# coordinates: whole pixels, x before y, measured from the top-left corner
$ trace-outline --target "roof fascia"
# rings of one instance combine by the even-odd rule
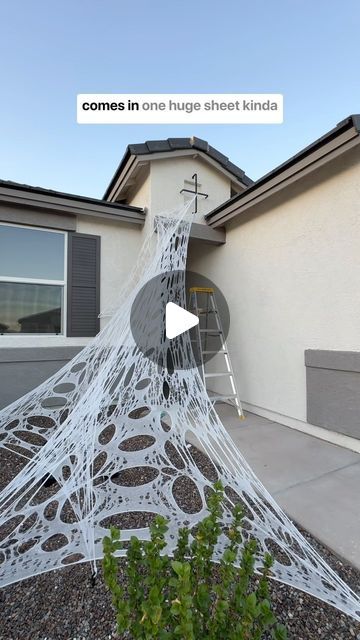
[[[178,150],[162,152],[158,152],[151,154],[136,155],[131,155],[126,163],[124,168],[117,180],[108,197],[108,201],[115,201],[120,191],[131,178],[132,174],[140,164],[150,163],[150,162],[183,157],[191,157],[195,158],[200,157],[217,171],[221,173],[232,182],[235,183],[244,189],[244,190],[248,188],[243,182],[223,167],[215,160],[211,158],[205,153],[200,150],[194,149],[185,149],[183,150]]]
[[[222,206],[222,210],[218,212],[210,212],[206,217],[209,225],[215,228],[224,224],[238,215],[246,211],[276,193],[334,159],[360,143],[359,133],[352,128],[307,156],[278,175],[262,184],[261,183],[257,189],[255,185],[247,192],[245,191],[236,202],[230,202],[226,208]]]
[[[68,198],[63,198],[46,194],[41,194],[14,188],[9,189],[4,186],[0,186],[0,202],[11,205],[35,208],[39,211],[48,211],[66,213],[72,215],[83,215],[131,223],[138,225],[144,224],[145,218],[145,212],[140,210],[129,211],[128,207],[123,208],[119,205],[113,206],[107,204],[89,202]]]

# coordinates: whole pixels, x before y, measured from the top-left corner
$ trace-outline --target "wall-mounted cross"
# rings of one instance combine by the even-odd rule
[[[192,190],[184,188],[180,191],[180,193],[187,192],[195,195],[195,209],[192,214],[196,214],[198,209],[197,210],[198,196],[201,196],[207,199],[209,195],[198,191],[198,177],[197,173],[193,173],[192,180],[194,180],[194,190]]]

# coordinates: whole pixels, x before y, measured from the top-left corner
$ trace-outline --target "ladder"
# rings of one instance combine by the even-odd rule
[[[218,402],[222,402],[233,405],[235,407],[240,418],[244,418],[229,354],[221,322],[219,311],[216,302],[214,289],[206,287],[191,287],[190,290],[188,310],[199,317],[199,324],[193,329],[197,332],[197,337],[191,341],[196,344],[198,357],[197,360],[200,364],[200,372],[210,399],[213,405]],[[216,393],[208,388],[210,379],[224,378],[229,391],[222,394]],[[204,356],[214,356],[216,363],[220,360],[224,363],[222,371],[218,371],[206,372],[205,367]],[[215,348],[214,339],[219,348]]]

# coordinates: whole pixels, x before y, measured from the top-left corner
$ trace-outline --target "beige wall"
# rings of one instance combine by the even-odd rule
[[[127,200],[127,204],[138,207],[147,208],[150,206],[150,194],[151,190],[150,175],[150,167],[146,166],[140,171],[135,184],[129,191]]]
[[[219,285],[226,297],[231,311],[230,345],[232,358],[242,399],[252,407],[259,408],[298,420],[306,421],[306,402],[304,349],[359,350],[360,338],[360,158],[359,150],[353,150],[302,180],[244,216],[241,223],[234,221],[227,228],[227,243],[221,247],[204,246],[189,254],[189,267],[213,279]]]
[[[173,155],[165,159],[152,159],[149,174],[143,179],[140,187],[137,191],[129,194],[128,204],[149,207],[152,216],[171,210],[188,201],[189,196],[179,193],[184,187],[192,189],[193,185],[191,178],[196,171],[199,181],[199,190],[210,195],[207,199],[199,198],[197,222],[204,222],[204,214],[210,211],[230,197],[231,179],[218,170],[199,156],[192,156],[178,157]]]
[[[193,196],[179,193],[184,188],[194,189],[191,177],[196,171],[199,180],[198,187],[199,191],[210,194],[207,199],[198,197],[198,212],[193,221],[205,224],[204,215],[223,202],[230,198],[231,186],[231,179],[206,161],[199,154],[194,157],[189,155],[182,157],[177,157],[173,151],[166,159],[152,159],[147,167],[142,170],[137,178],[136,184],[129,192],[127,198],[127,204],[146,208],[146,214],[145,223],[142,229],[141,243],[151,230],[154,223],[154,215],[170,213],[174,209],[185,204]]]
[[[114,221],[105,221],[84,216],[80,217],[77,222],[77,232],[101,235],[101,297],[100,306],[102,311],[112,307],[117,297],[117,293],[127,277],[136,260],[140,247],[149,228],[153,223],[153,216],[157,214],[170,209],[184,202],[184,197],[178,193],[184,185],[184,178],[193,176],[194,171],[198,172],[202,190],[209,193],[209,199],[199,203],[200,212],[197,221],[203,220],[203,214],[228,198],[230,194],[230,181],[211,166],[199,159],[187,158],[172,159],[152,162],[149,170],[144,171],[129,197],[129,204],[149,208],[146,217],[146,223],[143,229],[135,225],[123,223],[119,224]],[[101,328],[107,322],[107,318],[101,318]]]

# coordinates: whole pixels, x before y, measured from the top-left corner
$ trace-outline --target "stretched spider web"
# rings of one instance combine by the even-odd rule
[[[133,302],[145,283],[163,273],[163,291],[159,308],[159,322],[163,320],[166,304],[170,299],[185,307],[185,269],[191,221],[190,207],[158,217],[141,250],[138,261],[109,316],[108,324],[74,359],[44,383],[0,412],[0,446],[4,457],[9,456],[9,481],[0,493],[0,586],[71,564],[89,561],[96,571],[96,560],[102,557],[102,539],[111,523],[121,525],[123,541],[134,535],[144,539],[149,537],[149,523],[157,513],[169,518],[167,553],[175,548],[178,529],[183,526],[193,527],[207,512],[207,500],[214,479],[221,479],[227,498],[223,514],[224,526],[231,521],[231,505],[240,500],[244,511],[244,541],[253,536],[260,544],[255,568],[260,569],[263,553],[269,551],[275,559],[271,577],[311,594],[360,621],[360,600],[310,545],[260,482],[225,429],[211,403],[197,368],[178,368],[184,354],[192,354],[188,332],[178,337],[171,355],[160,350],[156,358],[144,355],[134,342],[129,321]],[[225,526],[213,559],[218,560],[227,542]],[[209,458],[206,466],[199,464],[199,450]],[[14,477],[12,461],[15,456],[21,469]]]

